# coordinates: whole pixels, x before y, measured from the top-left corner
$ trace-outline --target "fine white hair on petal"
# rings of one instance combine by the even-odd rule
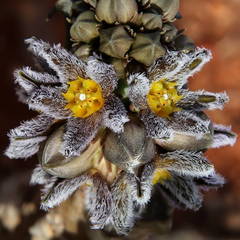
[[[230,145],[231,146],[233,146],[235,143],[237,139],[237,135],[233,132],[232,133],[231,128],[230,126],[226,126],[218,124],[213,124],[213,128],[214,132],[213,137],[213,141],[210,147],[211,148],[217,148]]]
[[[161,186],[162,192],[164,195],[174,207],[179,208],[197,210],[201,207],[203,198],[202,199],[202,195],[199,190],[195,183],[191,177],[183,177],[172,174],[172,178],[169,180],[164,181]]]
[[[63,83],[77,79],[78,76],[85,78],[86,76],[85,72],[86,64],[63,48],[62,48],[60,44],[55,45],[51,46],[50,44],[45,42],[41,40],[39,40],[34,37],[30,38],[25,40],[25,41],[28,45],[28,49],[36,56],[45,59],[49,66],[51,68],[55,71],[58,76],[60,81]]]
[[[31,120],[25,121],[19,126],[11,130],[10,131],[8,135],[11,138],[29,138],[39,136],[47,132],[54,122],[54,119],[44,114],[39,114],[39,115]]]
[[[185,90],[183,90],[180,94],[184,97],[176,104],[180,107],[187,109],[199,110],[210,109],[208,110],[217,109],[223,109],[224,104],[228,102],[229,98],[225,92],[221,93],[216,93],[208,92],[203,90],[194,92]]]
[[[105,106],[104,106],[102,118],[103,118],[103,125],[109,128],[113,131],[117,133],[123,132],[124,128],[124,124],[129,121],[128,115],[124,105],[119,98],[113,95],[111,97],[110,95],[105,103]]]
[[[49,175],[46,171],[45,172],[39,163],[35,169],[34,169],[31,177],[30,182],[31,185],[35,185],[39,184],[41,185],[50,183],[49,182],[51,177],[50,173]]]
[[[117,234],[126,235],[133,226],[135,217],[134,212],[134,205],[132,195],[132,187],[128,185],[130,183],[128,174],[122,173],[115,181],[112,185],[111,188],[113,204],[112,213],[109,223],[113,226],[117,233]]]
[[[44,141],[47,138],[44,136],[37,136],[39,137],[35,137],[26,139],[20,139],[10,138],[10,143],[8,147],[5,152],[5,155],[9,157],[10,158],[16,158],[14,159],[23,158],[27,158],[33,155],[38,152],[40,147],[40,143]]]
[[[57,206],[68,198],[80,187],[85,184],[89,177],[86,175],[81,175],[81,176],[70,179],[64,179],[59,182],[57,181],[53,184],[51,189],[48,191],[44,190],[45,193],[42,196],[42,198],[41,209],[46,210],[53,207]]]
[[[101,113],[96,113],[85,119],[78,118],[74,118],[68,119],[66,126],[65,132],[63,138],[63,143],[60,152],[67,157],[73,156],[77,156],[89,145],[96,135],[100,126],[100,125],[102,118]]]
[[[140,109],[146,109],[148,105],[147,104],[146,97],[149,91],[150,87],[149,79],[142,73],[136,73],[138,74],[133,74],[129,76],[128,81],[129,86],[128,91],[128,96],[130,100],[133,104],[135,108]]]
[[[181,176],[203,177],[206,177],[214,173],[214,167],[204,156],[201,152],[192,152],[180,150],[181,151],[177,151],[169,152],[164,154],[160,154],[159,157],[156,162],[156,167],[162,169],[166,169],[170,171],[172,171]]]
[[[204,48],[197,48],[193,51],[188,53],[184,53],[175,51],[170,51],[163,57],[157,60],[148,70],[148,74],[151,81],[155,81],[161,79],[167,79],[170,81],[177,81],[180,88],[187,83],[187,79],[192,76],[197,72],[201,70],[201,68],[213,57],[210,51]]]
[[[61,94],[61,90],[57,87],[41,86],[41,87],[35,90],[28,99],[27,103],[31,109],[35,110],[40,111],[56,119],[65,119],[70,117],[70,111],[65,109],[66,102]]]
[[[130,181],[132,182],[132,196],[134,201],[139,205],[144,206],[150,201],[152,189],[153,183],[152,185],[152,181],[154,169],[152,162],[144,166],[140,177],[138,178],[137,179],[134,175]]]
[[[147,133],[148,136],[154,138],[163,139],[161,138],[166,139],[171,137],[171,129],[168,128],[168,121],[165,119],[157,116],[150,111],[149,111],[145,110],[147,111],[143,111],[141,115],[141,119],[145,126]]]
[[[118,82],[117,74],[116,73],[113,66],[109,64],[104,63],[104,62],[97,59],[93,57],[90,57],[88,60],[86,69],[88,77],[93,80],[94,80],[98,83],[99,83],[102,88],[103,93],[105,97],[112,93],[117,86]]]
[[[106,182],[99,176],[94,175],[92,178],[92,184],[88,189],[86,193],[86,206],[88,210],[90,216],[89,221],[90,221],[92,225],[91,229],[103,229],[107,221],[111,214],[112,206],[112,196],[108,186]]]
[[[210,189],[216,189],[223,186],[225,184],[225,180],[224,177],[219,174],[215,173],[211,175],[210,176],[201,178],[195,179],[195,182],[199,188],[204,190],[206,191]]]

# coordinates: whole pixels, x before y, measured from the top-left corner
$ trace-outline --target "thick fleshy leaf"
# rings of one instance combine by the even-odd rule
[[[169,118],[164,118],[158,117],[149,111],[143,111],[141,118],[143,122],[150,137],[160,139],[164,139],[173,138],[175,133],[183,133],[190,136],[194,136],[200,139],[204,135],[210,133],[210,120],[201,116],[200,113],[182,110],[183,111],[176,112]]]
[[[36,56],[45,59],[49,66],[55,71],[58,76],[60,81],[63,83],[65,83],[69,81],[76,80],[78,76],[85,78],[86,78],[85,70],[86,66],[85,63],[73,55],[63,48],[62,48],[60,44],[56,45],[50,46],[50,44],[43,41],[37,39],[33,37],[26,40],[25,41],[28,45],[29,50]]]
[[[160,187],[165,196],[169,199],[170,203],[172,203],[174,207],[186,209],[198,210],[201,206],[202,202],[202,196],[198,188],[191,177],[181,177],[176,175],[172,175],[172,177],[170,180],[164,181]]]
[[[62,95],[61,94],[61,88],[54,87],[41,86],[41,88],[36,89],[31,95],[28,99],[27,102],[30,108],[39,111],[44,112],[45,114],[50,116],[56,119],[63,119],[68,118],[71,114],[69,110],[64,109],[66,103]]]
[[[142,73],[141,74],[137,73],[139,74],[134,74],[132,75],[128,78],[129,88],[128,96],[130,100],[136,109],[146,109],[148,105],[147,106],[147,102],[146,97],[149,91],[150,87],[149,79]]]
[[[93,140],[97,133],[102,119],[101,113],[96,113],[91,116],[87,118],[83,119],[79,118],[72,118],[68,120],[66,127],[65,133],[63,137],[63,144],[61,149],[60,152],[67,157],[74,156],[78,156],[90,143]]]
[[[213,93],[205,91],[195,91],[197,92],[187,91],[185,90],[180,93],[183,97],[178,103],[177,105],[182,108],[187,109],[198,110],[211,109],[209,110],[216,109],[223,109],[223,105],[228,102],[229,99],[226,93]]]
[[[214,167],[204,156],[201,152],[178,151],[173,151],[175,152],[169,152],[165,154],[160,154],[155,163],[156,168],[166,169],[170,171],[172,171],[181,176],[203,177],[206,177],[214,173]]]
[[[204,48],[196,48],[195,50],[188,53],[186,53],[175,51],[170,51],[163,57],[158,59],[148,70],[148,76],[151,81],[156,81],[162,79],[166,79],[170,81],[177,81],[179,88],[180,88],[187,83],[187,79],[191,76],[193,76],[196,72],[200,71],[203,66],[212,58],[211,52]]]
[[[113,95],[110,98],[109,96],[106,102],[103,110],[103,125],[109,128],[113,131],[119,133],[119,132],[123,132],[124,128],[124,124],[129,121],[128,115],[126,110],[123,104],[119,98]]]
[[[54,122],[54,119],[44,114],[39,114],[39,115],[31,120],[23,122],[21,125],[11,130],[10,131],[8,135],[11,138],[15,138],[19,139],[24,138],[29,138],[39,136],[47,132]]]
[[[127,234],[128,231],[133,227],[134,223],[134,206],[132,197],[131,192],[132,194],[132,187],[128,184],[130,183],[129,178],[127,174],[121,174],[118,179],[114,182],[111,188],[113,204],[112,213],[110,220],[110,224],[111,223],[118,234]]]
[[[5,150],[5,155],[9,157],[10,158],[16,158],[14,159],[23,158],[27,158],[33,155],[38,152],[40,147],[40,143],[44,141],[47,138],[44,136],[40,136],[36,137],[23,139],[10,138],[10,144],[6,151]]]
[[[104,63],[104,62],[97,59],[93,57],[90,57],[87,63],[87,69],[86,69],[88,77],[93,80],[94,80],[100,84],[102,88],[103,93],[105,97],[111,94],[117,86],[118,82],[117,74],[116,73],[113,66],[109,64]]]
[[[35,185],[40,184],[40,185],[44,184],[48,184],[52,176],[45,171],[43,169],[40,164],[33,170],[33,172],[30,180],[30,184],[33,185]]]
[[[213,137],[213,141],[210,147],[213,148],[217,148],[229,145],[232,146],[234,145],[237,139],[237,135],[233,132],[231,131],[231,127],[218,124],[213,124],[213,129],[214,133]]]
[[[57,180],[50,188],[44,190],[45,193],[42,195],[42,199],[41,208],[45,210],[47,210],[54,207],[58,205],[62,202],[64,201],[72,195],[78,188],[87,183],[88,178],[90,177],[86,175],[81,175],[81,176],[70,179]]]
[[[103,229],[107,221],[111,214],[112,206],[112,197],[111,193],[107,184],[101,177],[102,176],[98,176],[94,175],[92,179],[92,185],[88,190],[86,197],[87,208],[89,212],[90,217],[90,221],[93,229]]]

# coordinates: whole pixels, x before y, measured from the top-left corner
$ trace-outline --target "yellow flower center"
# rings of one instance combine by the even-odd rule
[[[94,81],[90,79],[84,79],[80,77],[79,76],[76,80],[68,82],[69,86],[67,92],[62,94],[68,103],[65,107],[65,109],[70,109],[72,112],[74,117],[86,118],[96,112],[102,108],[104,104],[104,100],[101,87],[99,84]]]
[[[161,80],[153,82],[150,87],[150,90],[147,96],[147,102],[151,110],[156,114],[161,117],[167,117],[174,112],[181,110],[180,108],[176,107],[176,103],[181,99],[182,99],[182,96],[178,95],[178,93],[176,87],[177,84],[174,82],[170,82],[166,79],[161,79]]]
[[[165,169],[160,169],[162,168],[155,170],[153,177],[152,182],[154,185],[158,183],[162,183],[167,180],[171,179],[172,177],[169,171]]]

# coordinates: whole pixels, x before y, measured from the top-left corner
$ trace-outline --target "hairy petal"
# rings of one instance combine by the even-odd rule
[[[149,79],[142,73],[139,73],[131,75],[130,76],[128,79],[129,89],[128,96],[130,100],[136,109],[146,109],[148,105],[147,104],[146,97],[149,91],[150,87]]]
[[[202,196],[192,178],[188,177],[183,177],[175,175],[174,176],[173,174],[171,179],[163,182],[161,186],[162,191],[166,198],[167,197],[170,201],[170,203],[172,203],[174,207],[186,209],[198,210],[201,206],[202,202]]]
[[[101,120],[102,118],[101,113],[96,113],[85,119],[77,118],[73,118],[69,119],[66,125],[66,129],[65,133],[63,137],[63,143],[60,152],[66,156],[67,157],[77,156],[89,145],[96,135],[100,126]]]
[[[91,227],[94,229],[103,229],[111,213],[112,207],[112,198],[111,193],[108,187],[107,183],[102,180],[101,176],[93,176],[92,181],[92,186],[90,187],[88,192],[86,196],[87,200],[87,206],[89,213],[90,217],[90,221],[93,226]]]
[[[105,63],[93,57],[90,57],[87,63],[87,73],[88,77],[97,82],[101,85],[103,92],[103,93],[105,97],[112,93],[117,86],[118,82],[118,79],[115,71],[113,66]]]
[[[40,185],[44,184],[48,184],[52,176],[45,171],[43,169],[39,163],[35,169],[34,169],[31,177],[30,182],[31,185],[35,185],[40,184]]]
[[[43,86],[40,86],[42,87],[38,89],[33,92],[27,101],[28,104],[31,109],[43,112],[47,115],[48,115],[56,119],[63,119],[67,118],[71,115],[70,114],[69,110],[64,109],[66,103],[62,95],[61,94],[61,90],[62,89]]]
[[[86,77],[85,70],[86,66],[85,63],[73,55],[63,48],[62,48],[60,44],[50,46],[50,44],[43,41],[37,39],[33,37],[33,38],[26,39],[25,41],[28,45],[29,50],[36,56],[45,59],[49,66],[56,72],[58,76],[60,81],[63,83],[77,79],[78,76],[85,78]]]
[[[27,158],[33,155],[38,152],[40,147],[40,143],[44,141],[47,138],[44,136],[37,136],[39,137],[35,137],[26,139],[22,139],[10,138],[10,144],[6,151],[5,150],[5,155],[9,157],[10,158],[16,158],[14,159],[23,158]]]
[[[156,161],[156,168],[161,168],[166,169],[170,171],[172,171],[179,175],[183,176],[202,177],[206,177],[214,173],[214,167],[204,156],[201,152],[195,152],[183,151],[179,151],[169,152],[165,154],[160,154],[158,159]]]
[[[150,200],[151,196],[152,188],[152,181],[154,169],[152,162],[144,166],[140,177],[138,178],[137,179],[134,175],[130,181],[132,182],[131,187],[132,185],[132,195],[133,199],[137,204],[145,206]]]
[[[81,176],[70,179],[64,179],[60,181],[56,181],[48,192],[45,189],[45,194],[42,195],[42,199],[41,208],[45,210],[47,210],[56,206],[67,199],[68,198],[80,187],[85,184],[89,177],[86,175],[81,175]]]
[[[149,80],[154,81],[161,79],[167,79],[170,81],[177,81],[180,88],[187,83],[187,79],[191,76],[193,76],[196,72],[200,71],[203,66],[212,58],[211,52],[204,48],[196,48],[194,51],[187,53],[178,52],[174,51],[170,51],[163,57],[157,60],[148,70]]]
[[[118,234],[127,234],[128,231],[133,227],[134,223],[134,208],[133,201],[131,193],[132,187],[128,185],[130,184],[129,177],[127,174],[121,174],[118,179],[114,182],[111,188],[113,203],[112,215],[111,216],[110,222],[113,226]]]
[[[207,177],[199,178],[198,178],[194,180],[198,187],[204,190],[208,190],[213,188],[216,189],[223,186],[225,183],[225,179],[220,175],[214,172],[213,174]]]
[[[39,115],[31,120],[27,121],[25,121],[19,126],[11,130],[10,131],[8,135],[11,138],[21,139],[22,138],[30,138],[34,137],[39,136],[47,132],[54,122],[54,119],[44,114],[39,114]]]
[[[164,139],[173,137],[174,133],[183,133],[190,136],[194,136],[197,138],[201,138],[205,134],[210,132],[209,128],[210,124],[210,120],[202,118],[197,112],[194,112],[182,110],[174,113],[170,119],[166,118],[162,118],[155,115],[149,111],[143,112],[141,118],[147,130],[149,136],[153,138]]]
[[[229,99],[226,93],[213,93],[202,90],[203,91],[195,91],[197,92],[187,91],[185,90],[180,93],[183,97],[183,99],[179,101],[177,105],[185,109],[199,110],[210,109],[210,110],[215,109],[223,109],[223,105],[229,101]]]
[[[103,125],[109,128],[113,131],[117,133],[122,132],[124,129],[124,124],[129,121],[129,120],[126,109],[125,108],[123,104],[119,98],[113,95],[110,97],[109,97],[105,103],[105,105],[103,111]]]
[[[213,124],[213,128],[214,132],[212,145],[209,147],[213,148],[217,148],[229,145],[232,146],[234,145],[237,139],[237,135],[233,132],[231,131],[231,127],[218,124]]]

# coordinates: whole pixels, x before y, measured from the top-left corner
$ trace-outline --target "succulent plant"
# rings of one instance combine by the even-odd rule
[[[188,87],[188,79],[201,69],[211,58],[211,52],[204,48],[195,47],[192,41],[178,30],[172,23],[178,16],[179,0],[98,0],[86,0],[80,1],[60,0],[56,6],[67,15],[72,25],[70,29],[71,39],[74,43],[69,52],[59,45],[51,45],[35,38],[27,39],[28,48],[42,64],[44,72],[38,72],[26,67],[15,71],[15,78],[18,85],[18,93],[24,103],[39,113],[37,117],[23,123],[9,132],[10,144],[5,154],[11,158],[27,158],[38,153],[39,163],[32,175],[31,184],[43,184],[41,207],[46,210],[56,207],[73,195],[69,201],[70,207],[75,195],[81,193],[84,204],[80,207],[88,211],[89,221],[93,228],[127,235],[138,218],[149,219],[150,209],[156,205],[156,195],[167,201],[166,212],[171,212],[169,208],[177,207],[187,209],[198,209],[202,202],[201,190],[221,186],[225,180],[216,173],[214,167],[203,154],[208,149],[234,144],[236,136],[229,127],[213,123],[203,110],[221,109],[229,99],[226,93],[215,93],[204,91],[191,91]],[[157,214],[152,220],[158,222],[160,218]]]

